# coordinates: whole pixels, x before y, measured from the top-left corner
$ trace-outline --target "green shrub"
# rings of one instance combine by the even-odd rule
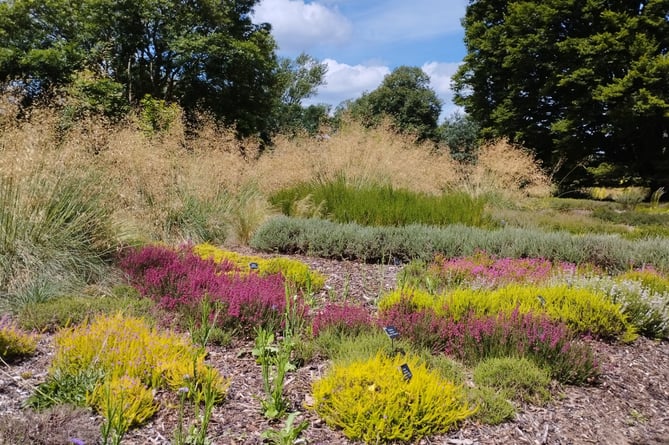
[[[616,211],[609,208],[598,208],[593,212],[593,216],[605,221],[632,226],[665,226],[669,224],[669,214],[657,213],[648,213],[631,210],[622,212]]]
[[[114,379],[126,377],[136,379],[149,389],[167,388],[174,390],[184,387],[190,388],[189,396],[197,397],[197,388],[211,387],[216,394],[217,401],[222,401],[229,384],[228,380],[219,375],[217,371],[204,363],[206,351],[185,340],[183,336],[152,328],[142,319],[115,314],[111,316],[99,316],[90,323],[60,330],[55,337],[55,352],[47,381],[38,387],[30,401],[33,406],[45,407],[64,399],[69,402],[80,403],[82,396],[96,390],[101,385]]]
[[[322,379],[313,383],[314,402],[312,409],[332,427],[342,428],[344,435],[353,440],[361,440],[367,443],[383,443],[397,441],[416,441],[421,437],[445,432],[475,412],[467,403],[465,391],[431,371],[416,357],[408,354],[389,358],[384,354],[378,354],[369,360],[336,366]],[[406,382],[399,367],[407,364],[413,376]]]
[[[502,390],[502,391],[486,386],[477,386],[468,390],[470,403],[477,408],[477,412],[473,415],[473,420],[489,425],[497,425],[513,419],[516,413],[515,407],[509,400],[509,391]]]
[[[577,333],[597,335],[604,338],[619,337],[626,341],[635,338],[634,328],[627,320],[620,305],[610,301],[603,293],[581,288],[573,288],[566,285],[556,286],[511,285],[493,290],[457,289],[449,293],[435,296],[425,291],[407,288],[395,290],[383,296],[379,302],[379,310],[383,311],[401,303],[406,303],[414,310],[430,308],[439,316],[460,319],[473,313],[478,316],[493,315],[501,313],[509,314],[517,310],[522,314],[530,312],[544,313],[553,319],[564,323]]]
[[[402,227],[366,227],[355,224],[340,224],[317,219],[298,219],[282,216],[271,219],[258,229],[250,243],[256,249],[270,252],[307,254],[327,258],[360,260],[370,262],[386,262],[394,259],[406,262],[414,259],[429,261],[438,253],[448,257],[467,256],[481,250],[498,257],[520,258],[525,257],[540,257],[554,262],[564,261],[576,264],[590,263],[609,270],[627,270],[631,266],[653,265],[660,270],[669,270],[669,240],[655,239],[632,241],[613,235],[574,235],[564,232],[547,232],[509,227],[491,231],[457,224],[441,228],[418,225]]]
[[[18,328],[15,322],[11,320],[6,316],[0,316],[0,357],[3,361],[8,362],[28,356],[32,355],[36,351],[37,345],[37,340],[35,336],[25,332]]]
[[[366,226],[404,226],[410,224],[423,224],[439,226],[457,223],[472,226],[489,226],[491,222],[484,212],[486,201],[483,197],[475,198],[463,192],[453,192],[437,196],[414,192],[404,189],[394,189],[391,185],[373,184],[365,184],[351,187],[343,177],[326,183],[318,182],[298,185],[292,188],[280,191],[270,198],[271,203],[279,207],[285,215],[292,216],[297,203],[307,198],[323,209],[319,211],[333,221],[344,223],[354,222]]]
[[[210,244],[204,244],[194,245],[193,252],[204,259],[210,259],[218,264],[225,260],[232,263],[239,272],[244,273],[250,272],[250,264],[254,262],[257,266],[256,272],[261,276],[281,273],[286,280],[304,290],[317,291],[321,289],[325,282],[325,277],[317,271],[311,270],[309,266],[297,260],[279,257],[271,258],[264,258],[255,256],[245,255],[234,252],[221,249]]]
[[[30,303],[23,306],[17,315],[18,322],[23,329],[41,332],[54,332],[60,328],[79,324],[100,314],[112,314],[120,311],[131,316],[146,316],[154,310],[154,304],[152,300],[140,297],[137,291],[133,289],[135,295],[119,297],[113,295],[99,296],[86,296],[82,295],[57,297],[43,302]]]
[[[163,233],[162,237],[166,240],[175,240],[179,242],[186,240],[197,243],[203,242],[224,243],[228,237],[229,230],[224,218],[228,216],[231,199],[229,194],[224,191],[219,191],[209,196],[203,196],[195,190],[191,190],[187,187],[177,186],[173,192],[169,207],[165,211],[165,218],[161,221]]]
[[[479,363],[473,370],[473,381],[478,385],[490,387],[509,395],[514,399],[529,403],[542,404],[551,399],[550,388],[551,379],[549,373],[539,367],[533,362],[525,358],[503,357],[499,358],[489,358]]]

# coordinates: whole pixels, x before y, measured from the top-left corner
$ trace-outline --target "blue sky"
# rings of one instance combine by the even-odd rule
[[[314,98],[309,99],[307,103],[327,103],[334,107],[342,101],[359,97],[363,92],[374,90],[395,67],[405,65],[421,67],[431,78],[431,85],[443,102],[442,116],[448,116],[456,110],[451,100],[450,79],[465,55],[461,22],[468,0],[261,0],[255,10],[253,21],[270,23],[279,48],[279,56],[294,58],[303,51],[328,65],[326,85],[321,87]]]

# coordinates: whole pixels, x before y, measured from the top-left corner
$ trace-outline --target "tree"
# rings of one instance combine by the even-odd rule
[[[440,138],[449,148],[453,157],[458,160],[473,161],[476,156],[475,150],[477,146],[479,134],[479,126],[467,115],[456,112],[448,118],[439,126]]]
[[[211,111],[228,124],[235,124],[241,136],[260,133],[267,130],[267,118],[272,111],[278,96],[276,46],[267,24],[254,25],[249,17],[258,0],[202,0],[198,1],[172,0],[15,0],[0,3],[0,81],[6,86],[20,85],[29,96],[50,91],[51,87],[69,83],[74,73],[89,69],[101,79],[109,79],[124,86],[128,101],[135,104],[147,95],[168,102],[177,102],[188,111],[202,108]]]
[[[359,119],[366,125],[370,126],[377,125],[384,116],[389,116],[399,132],[415,134],[421,140],[429,139],[438,140],[437,124],[441,108],[441,102],[434,91],[429,85],[430,77],[417,67],[400,66],[384,78],[380,86],[372,92],[363,94],[360,98],[347,105],[353,117]]]
[[[487,0],[470,0],[463,22],[468,53],[454,79],[455,100],[481,127],[481,135],[487,138],[504,137],[533,149],[544,164],[563,177],[578,167],[606,162],[626,166],[637,176],[657,180],[666,179],[669,165],[669,0],[623,1],[581,0],[547,0],[542,2]]]
[[[327,65],[318,61],[309,55],[302,53],[294,60],[287,58],[282,59],[279,64],[278,75],[278,86],[282,92],[280,101],[275,110],[275,132],[294,134],[304,130],[311,134],[316,133],[322,120],[326,118],[330,109],[325,105],[311,105],[305,108],[302,104],[303,100],[313,96],[316,92],[318,87],[325,84],[325,75],[327,71]]]

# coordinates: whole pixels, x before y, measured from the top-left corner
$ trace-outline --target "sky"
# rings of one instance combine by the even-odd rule
[[[459,109],[452,102],[450,79],[466,53],[463,41],[464,31],[460,22],[465,13],[467,0],[261,0],[255,9],[253,19],[255,23],[271,23],[273,35],[279,47],[277,52],[279,56],[293,58],[304,52],[327,65],[326,84],[318,89],[316,96],[306,100],[303,104],[325,103],[335,107],[344,100],[357,98],[363,93],[376,89],[386,75],[399,66],[405,65],[421,67],[430,77],[432,87],[442,101],[442,118],[449,116]]]

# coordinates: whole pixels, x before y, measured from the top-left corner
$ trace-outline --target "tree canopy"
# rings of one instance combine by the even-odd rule
[[[576,171],[586,172],[578,167],[596,166],[603,161],[618,167],[621,177],[638,178],[660,182],[669,178],[669,0],[621,1],[586,0],[507,1],[495,0],[470,0],[463,22],[468,53],[454,79],[455,99],[480,126],[482,136],[487,138],[504,137],[533,149],[546,166],[553,169],[558,179]]]
[[[441,102],[434,91],[429,85],[429,76],[418,67],[400,66],[384,78],[380,86],[371,92],[363,94],[360,98],[345,105],[354,117],[359,119],[366,125],[377,125],[384,116],[389,116],[400,132],[415,134],[421,139],[438,139],[438,120],[441,109]]]
[[[32,97],[52,91],[53,87],[70,84],[76,73],[86,70],[102,80],[119,83],[128,102],[137,104],[146,94],[160,100],[179,103],[187,110],[204,109],[212,112],[228,124],[235,125],[241,135],[257,134],[267,130],[268,117],[282,95],[275,44],[268,24],[253,24],[250,15],[258,0],[200,0],[196,2],[179,0],[10,0],[0,3],[0,84]]]

